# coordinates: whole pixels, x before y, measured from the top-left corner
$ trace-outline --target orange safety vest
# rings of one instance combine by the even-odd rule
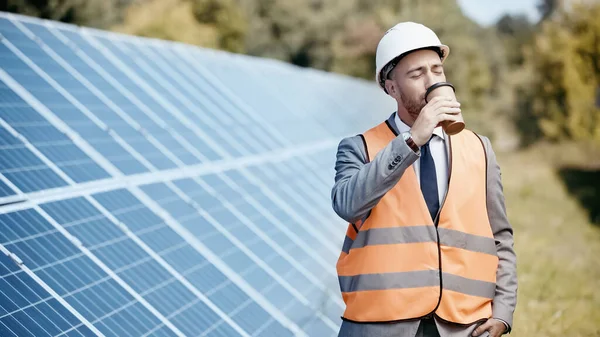
[[[406,170],[397,184],[387,192],[366,218],[354,224],[349,224],[343,248],[337,264],[339,283],[346,308],[342,319],[358,322],[389,322],[423,318],[434,315],[446,321],[462,324],[470,324],[492,317],[492,300],[495,294],[498,260],[495,243],[488,216],[486,203],[487,165],[486,153],[480,138],[473,132],[465,130],[457,135],[447,136],[450,146],[449,184],[447,194],[435,222],[431,218],[412,165]],[[363,134],[369,158],[374,158],[396,135],[387,123],[382,123]]]

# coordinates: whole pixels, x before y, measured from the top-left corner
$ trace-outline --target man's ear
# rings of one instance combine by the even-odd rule
[[[387,79],[384,84],[388,94],[394,98],[397,98],[397,88],[395,82],[391,80]]]

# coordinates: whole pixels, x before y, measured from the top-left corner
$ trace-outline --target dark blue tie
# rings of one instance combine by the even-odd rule
[[[432,219],[436,219],[435,218],[439,209],[439,202],[437,182],[435,164],[430,149],[429,145],[431,138],[425,145],[421,147],[420,170],[420,181],[421,189]]]

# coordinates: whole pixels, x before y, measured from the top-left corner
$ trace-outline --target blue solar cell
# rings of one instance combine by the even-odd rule
[[[212,325],[219,323],[223,320],[178,280],[176,276],[170,273],[89,202],[82,198],[76,198],[44,204],[41,207],[72,234],[76,237],[109,267],[138,293],[187,335],[194,336],[205,333]],[[202,320],[190,318],[203,316]]]
[[[24,192],[32,192],[52,188],[66,186],[67,182],[65,181],[32,152],[23,143],[4,128],[0,128],[0,172],[18,188]]]
[[[323,220],[311,220],[313,216],[309,214],[314,210],[308,210],[300,208],[302,216],[306,219],[308,225],[301,224],[281,208],[258,187],[249,181],[240,173],[236,171],[229,171],[224,174],[237,184],[235,191],[226,185],[214,175],[203,176],[202,180],[206,181],[213,188],[227,191],[228,198],[240,198],[235,196],[235,193],[242,192],[250,196],[265,209],[292,233],[305,245],[318,252],[322,257],[332,253],[315,240],[315,233],[308,230]],[[241,212],[251,218],[257,226],[261,226],[266,230],[271,230],[275,226],[266,219],[261,219],[265,216],[257,214],[257,210],[252,206],[241,203],[235,206]],[[269,178],[266,184],[271,191],[277,192],[280,186],[286,184],[285,180],[274,180]],[[317,263],[312,266],[306,266],[318,275],[326,275]],[[252,168],[248,168],[254,173],[262,177],[264,172]],[[290,244],[286,239],[277,239],[285,241],[277,241],[286,246]],[[289,199],[288,194],[276,196],[282,199]],[[322,224],[319,228],[328,224]],[[295,208],[296,212],[300,209]],[[307,259],[305,263],[309,263]]]
[[[280,149],[285,146],[283,144],[279,139],[272,135],[273,132],[269,130],[267,126],[260,123],[255,122],[250,125],[241,125],[236,127],[232,130],[234,134],[238,134],[245,139],[252,140],[254,144],[248,145],[256,148],[261,149],[261,152],[267,152],[274,151]]]
[[[310,120],[322,129],[327,131],[329,136],[341,137],[347,135],[348,130],[352,129],[355,122],[352,117],[339,119],[339,110],[345,107],[344,102],[336,101],[336,95],[331,95],[326,88],[332,84],[323,81],[315,80],[311,81],[308,74],[296,74],[292,71],[283,67],[277,66],[262,66],[258,64],[251,69],[262,78],[266,78],[273,79],[265,83],[275,88],[281,93],[282,97],[293,97],[298,99],[298,105],[302,110],[304,118]]]
[[[217,57],[203,53],[195,52],[194,57],[211,66],[206,68],[221,80],[227,87],[232,89],[242,100],[246,104],[261,116],[264,121],[277,130],[292,143],[303,143],[325,139],[330,136],[326,126],[321,125],[312,118],[307,118],[307,113],[311,112],[305,102],[316,100],[314,96],[307,95],[307,87],[299,88],[288,93],[285,88],[290,74],[281,74],[277,76],[263,76],[269,67],[261,66],[260,62],[250,63],[242,61],[236,62],[228,60],[232,57],[225,55]],[[239,81],[239,78],[245,78],[245,81]],[[282,91],[287,93],[281,96]],[[309,81],[305,86],[311,85]]]
[[[29,209],[0,215],[0,231],[3,235],[2,244],[10,251],[16,254],[46,283],[106,336],[140,336],[163,324],[115,281],[54,228],[50,223],[34,210]]]
[[[209,83],[202,74],[194,69],[195,64],[187,66],[182,70],[179,65],[187,63],[184,59],[176,57],[166,48],[162,48],[165,52],[157,53],[158,49],[147,46],[139,47],[154,56],[154,62],[166,64],[171,73],[177,74],[188,81],[184,87],[193,94],[189,96],[196,99],[195,104],[206,114],[204,119],[189,117],[199,125],[210,124],[203,128],[204,132],[225,149],[230,155],[238,157],[273,149],[279,148],[277,143],[271,142],[267,144],[261,143],[256,147],[249,146],[257,134],[261,140],[266,133],[264,126],[251,120],[244,111],[233,103],[221,92],[215,89],[213,84]],[[212,128],[210,123],[205,122],[206,118],[217,122],[222,128]],[[173,81],[174,85],[183,85],[178,81]]]
[[[178,86],[179,90],[183,92],[187,91],[191,93],[190,97],[196,99],[196,105],[202,108],[205,118],[197,120],[198,125],[206,125],[205,119],[209,118],[213,121],[221,121],[221,125],[226,130],[225,134],[218,129],[214,130],[209,126],[204,128],[206,133],[212,137],[232,155],[239,156],[241,150],[243,156],[281,148],[281,144],[271,138],[263,125],[254,121],[239,107],[234,104],[220,92],[214,89],[212,85],[206,82],[198,72],[194,73],[193,65],[187,66],[184,72],[178,66],[187,61],[176,57],[171,53],[165,52],[157,53],[157,49],[147,46],[141,46],[136,49],[144,50],[154,58],[148,61],[164,64],[171,74],[178,74],[183,80],[187,80],[185,84],[178,80],[173,81],[173,86]],[[194,74],[194,78],[190,79],[190,74]],[[229,135],[237,135],[232,137]]]
[[[126,44],[114,42],[107,39],[97,38],[97,41],[104,45],[113,54],[147,84],[156,90],[162,93],[164,99],[178,111],[172,113],[166,111],[160,115],[161,119],[193,146],[208,160],[217,160],[222,158],[212,148],[191,129],[181,120],[176,117],[179,114],[183,115],[186,119],[198,113],[195,107],[188,97],[183,96],[186,102],[182,102],[181,95],[175,96],[175,93],[183,92],[178,82],[172,80],[172,76],[162,73],[160,67],[149,64],[150,67],[142,67],[137,60],[145,58],[142,54],[133,50],[128,53],[121,50],[119,47]],[[135,93],[145,102],[151,102],[154,100],[147,93],[140,91]],[[197,158],[192,163],[198,163]],[[155,76],[150,75],[151,71]],[[201,130],[205,130],[204,126]]]
[[[314,183],[307,183],[306,180],[312,176],[309,170],[305,170],[303,173],[297,172],[296,166],[281,162],[276,164],[264,165],[259,169],[255,167],[248,168],[256,175],[262,177],[266,184],[276,194],[278,199],[283,200],[311,224],[304,228],[313,228],[316,223],[321,230],[327,230],[337,237],[342,237],[343,225],[337,229],[333,225],[338,223],[334,220],[327,222],[328,217],[331,218],[332,211],[328,209],[323,210],[323,204],[329,204],[329,200],[319,201],[324,195],[313,191],[318,185]],[[296,238],[301,241],[301,245],[285,243],[286,239],[282,234],[272,237],[274,241],[282,244],[291,256],[296,257],[300,264],[315,275],[319,275],[322,282],[331,290],[337,283],[337,279],[330,268],[325,267],[329,265],[333,265],[337,256],[320,241],[305,239],[298,237]],[[252,195],[258,200],[262,200],[268,208],[269,203],[258,189],[237,171],[228,171],[225,175],[229,176],[231,180],[236,182],[236,191],[241,191],[248,195]],[[323,311],[333,322],[338,321],[343,309],[339,302],[325,302],[321,300]],[[252,218],[255,224],[264,224],[265,220],[261,219],[260,215],[250,216],[255,211],[240,203],[236,208],[241,212]],[[319,263],[306,255],[305,247],[310,247],[311,251],[326,259]],[[220,186],[224,184],[212,178],[210,182],[211,186]],[[319,297],[319,292],[313,292],[305,295],[310,298]],[[307,191],[306,186],[313,187]],[[265,230],[272,226],[267,224]],[[300,204],[300,199],[306,204]],[[282,187],[288,186],[287,191]],[[327,195],[329,191],[323,193]]]
[[[198,203],[202,209],[208,210],[213,209],[219,208],[223,206],[221,201],[217,199],[208,191],[195,181],[189,178],[172,181],[174,185],[181,190],[189,197]]]
[[[15,95],[5,94],[3,97],[3,103],[7,105],[4,109],[0,109],[0,117],[9,124],[12,128],[26,139],[34,146],[45,156],[76,182],[84,182],[93,180],[102,179],[110,177],[108,173],[97,164],[87,155],[74,144],[71,139],[57,129],[38,113],[30,107],[21,99]],[[0,91],[7,91],[11,93],[13,92],[0,84]],[[9,96],[14,99],[8,99]]]
[[[125,190],[114,191],[95,194],[94,198],[126,225],[150,247],[212,301],[246,331],[253,334],[260,329],[262,325],[268,325],[281,332],[280,336],[290,335],[290,331],[286,330],[252,299],[233,283],[201,254],[193,248],[178,234],[138,200],[135,196]],[[251,310],[254,314],[253,318],[246,315],[244,310]]]
[[[293,320],[297,322],[313,316],[316,308],[312,308],[303,303],[288,290],[276,279],[263,269],[221,232],[206,218],[195,209],[184,201],[172,190],[167,185],[158,183],[149,185],[141,186],[141,189],[158,203],[182,225],[191,232],[214,253],[236,271],[250,284],[268,299],[273,302],[283,299],[288,306],[282,310]],[[221,218],[220,224],[242,234],[239,236],[244,245],[254,253],[263,257],[264,261],[274,270],[290,272],[295,270],[292,266],[264,244],[262,240],[238,221],[227,211],[226,218]],[[304,275],[289,273],[290,277],[295,276],[307,283],[313,284],[309,281],[304,279]],[[282,291],[277,294],[277,298],[272,298],[279,287]],[[228,225],[233,221],[233,226]],[[285,279],[287,275],[281,275]],[[225,210],[223,207],[218,210]]]
[[[265,185],[270,186],[270,190],[277,195],[278,199],[283,201],[293,209],[302,214],[309,223],[316,224],[320,223],[320,227],[334,235],[341,235],[342,227],[333,228],[333,222],[327,221],[327,217],[332,214],[329,200],[325,196],[329,194],[329,189],[327,189],[327,194],[319,193],[315,191],[321,184],[314,180],[311,180],[311,174],[310,170],[306,169],[301,173],[292,168],[286,166],[280,162],[279,164],[270,164],[264,165],[259,168],[255,167],[247,168],[253,175],[260,178]]]
[[[171,65],[170,69],[183,78],[195,89],[201,94],[199,103],[203,102],[216,109],[209,109],[205,112],[211,115],[213,119],[222,121],[228,125],[238,123],[244,125],[250,125],[252,120],[243,110],[228,98],[226,94],[217,89],[215,83],[202,74],[202,66],[197,63],[190,62],[186,57],[182,56],[179,52],[164,45],[157,46],[149,45],[145,45],[138,47],[153,55],[164,63]],[[211,63],[204,63],[210,66]],[[157,52],[165,51],[161,53]]]
[[[216,337],[224,337],[235,336],[239,334],[230,327],[230,326],[223,324],[218,324],[220,325],[212,326],[211,329],[205,336]],[[290,334],[288,330],[281,335],[284,336],[290,336]]]
[[[267,336],[285,336],[289,335],[289,331],[288,330],[284,330],[282,326],[271,324],[267,324],[269,325],[264,325],[260,328],[262,329],[256,336],[266,337]]]
[[[54,336],[65,333],[74,336],[95,336],[95,334],[35,281],[20,268],[5,254],[0,253],[0,335],[9,337],[16,336],[32,336],[36,337]]]
[[[308,336],[337,336],[337,334],[333,334],[332,328],[328,325],[324,324],[322,320],[314,319],[307,323],[302,325],[303,330],[307,333]]]
[[[205,209],[213,217],[248,247],[280,275],[283,275],[285,279],[301,293],[309,299],[325,297],[323,291],[304,275],[304,271],[294,267],[301,264],[316,278],[321,278],[329,274],[318,262],[295,242],[285,235],[276,225],[271,222],[253,206],[248,203],[242,194],[226,184],[223,180],[213,174],[202,178],[210,182],[210,186],[220,195],[223,191],[222,198],[235,206],[235,209],[244,215],[254,224],[261,228],[264,234],[270,238],[276,247],[287,253],[292,262],[283,258],[277,251],[262,240],[247,240],[255,235],[252,231],[225,208]],[[305,248],[316,249],[314,243],[305,243]],[[205,202],[213,197],[202,195],[201,200]],[[186,181],[185,185],[189,187],[193,186],[193,182]]]
[[[5,197],[14,195],[15,193],[13,190],[2,181],[0,181],[0,197]]]
[[[137,84],[124,73],[115,66],[98,50],[77,34],[69,31],[60,31],[86,53],[95,62],[102,67],[105,71],[134,95],[137,99],[137,103],[123,95],[116,87],[112,93],[105,93],[115,103],[132,118],[175,155],[185,164],[195,164],[200,162],[180,141],[175,138],[176,134],[170,132],[157,124],[157,120],[162,118],[155,111],[161,111],[161,116],[166,114],[165,108],[153,97],[147,93]],[[118,100],[114,98],[115,96],[119,98]]]
[[[65,122],[83,137],[102,154],[111,161],[126,174],[139,173],[146,169],[140,164],[118,144],[114,140],[107,132],[99,130],[87,117],[47,83],[42,80],[27,66],[6,48],[0,48],[0,56],[10,61],[8,62],[3,62],[0,66],[30,91],[37,98],[49,108],[59,117],[67,116],[70,118],[62,118]],[[2,90],[2,105],[7,104],[12,108],[17,108],[22,111],[28,109],[28,105],[9,90]],[[43,68],[49,62],[40,62],[36,64]],[[30,83],[32,79],[37,79],[35,84]],[[91,136],[89,131],[95,131],[92,138]],[[28,39],[24,35],[19,38]],[[56,71],[57,67],[51,67]],[[92,129],[89,128],[94,127],[98,130]],[[39,57],[43,59],[44,55]]]
[[[132,147],[159,169],[174,168],[175,164],[169,159],[139,131],[130,126],[127,121],[108,106],[83,83],[78,80],[65,69],[55,61],[23,33],[16,31],[17,27],[12,27],[10,41],[21,50],[39,67],[50,76],[90,112],[112,129]],[[75,108],[71,102],[38,75],[9,51],[4,51],[0,45],[0,57],[6,57],[10,62],[0,65],[6,71],[25,87],[39,100],[52,111],[59,111],[65,107]],[[101,81],[101,92],[112,101],[124,96],[119,91],[111,87],[105,81]],[[81,71],[82,62],[71,62],[72,58],[77,57],[74,51],[63,44],[61,48],[57,50],[61,56],[66,53],[72,57],[67,61],[71,67],[79,67],[75,69]],[[83,73],[86,79],[93,84],[97,83],[101,77],[87,66],[83,69],[94,72],[90,74]],[[137,165],[135,169],[139,171],[144,170]],[[121,169],[129,174],[130,170]],[[127,158],[135,163],[134,159]]]

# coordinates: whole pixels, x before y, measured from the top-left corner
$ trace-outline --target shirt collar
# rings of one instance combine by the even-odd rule
[[[397,112],[396,111],[394,120],[399,134],[410,131],[410,127],[401,120]],[[438,136],[439,137],[443,140],[445,139],[445,135],[441,126],[439,126],[435,128],[434,127],[433,134]]]

